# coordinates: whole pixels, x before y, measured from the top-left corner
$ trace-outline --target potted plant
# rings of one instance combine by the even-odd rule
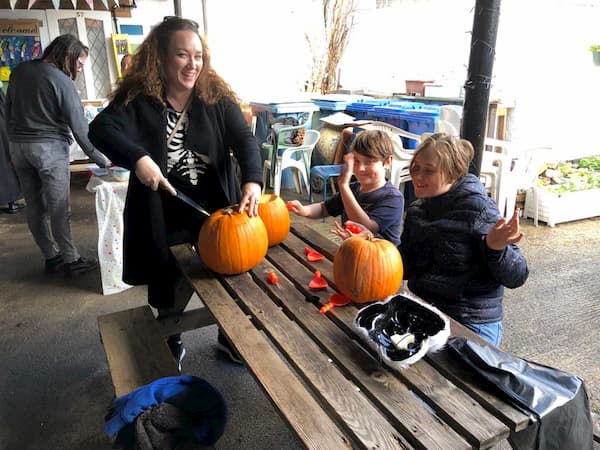
[[[599,66],[600,66],[600,44],[594,44],[590,45],[589,50],[592,52],[593,60],[594,65]]]

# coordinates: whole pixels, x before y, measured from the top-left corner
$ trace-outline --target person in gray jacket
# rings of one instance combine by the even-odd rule
[[[87,137],[88,127],[79,95],[73,82],[87,60],[89,50],[75,35],[60,35],[48,45],[40,60],[20,63],[12,72],[7,93],[6,108],[6,120],[11,158],[19,179],[27,206],[27,222],[34,239],[45,259],[45,269],[48,274],[62,270],[69,276],[95,269],[98,264],[96,259],[85,258],[80,255],[72,239],[70,221],[70,190],[69,149],[74,138],[90,159],[103,168],[110,162],[91,143]]]

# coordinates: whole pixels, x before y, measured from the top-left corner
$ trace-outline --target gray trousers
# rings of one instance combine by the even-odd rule
[[[70,220],[70,181],[69,158],[69,145],[63,141],[24,143],[10,142],[9,147],[11,156],[27,206],[26,210],[28,226],[36,243],[47,260],[61,253],[66,263],[75,261],[80,257],[79,253],[72,240]]]

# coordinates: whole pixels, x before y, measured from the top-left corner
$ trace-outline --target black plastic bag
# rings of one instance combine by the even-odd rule
[[[449,319],[436,308],[424,302],[405,291],[405,295],[397,295],[390,297],[384,302],[375,302],[359,310],[354,321],[355,326],[366,343],[378,353],[385,364],[397,370],[405,369],[422,358],[426,353],[438,351],[445,345],[450,333]]]
[[[511,433],[510,442],[515,449],[558,450],[591,450],[593,446],[593,432],[588,399],[583,380],[573,374],[529,361],[485,344],[479,344],[462,337],[449,339],[448,345],[459,357],[480,375],[500,389],[509,400],[527,413],[532,414],[535,422],[521,432]]]

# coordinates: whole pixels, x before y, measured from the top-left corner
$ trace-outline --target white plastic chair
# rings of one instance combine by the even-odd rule
[[[413,153],[415,152],[395,148],[390,175],[390,181],[395,186],[404,194],[405,183],[411,180],[409,170],[410,164],[413,158]]]
[[[480,171],[480,179],[489,195],[496,203],[502,215],[505,213],[500,209],[506,205],[505,191],[502,184],[503,181],[502,176],[507,177],[511,168],[513,155],[515,155],[514,144],[510,141],[499,140],[486,137],[484,141],[484,148]],[[500,151],[494,151],[494,149],[499,147]]]
[[[405,137],[414,140],[419,144],[423,137],[391,125],[385,122],[374,121],[362,127],[366,129],[378,129],[386,131],[391,134],[394,145],[394,151],[392,165],[389,178],[393,185],[403,191],[405,182],[410,180],[410,176],[408,173],[408,169],[413,157],[414,151],[404,150],[401,137]]]
[[[373,121],[369,123],[361,126],[361,128],[368,129],[377,129],[387,131],[392,135],[403,137],[414,140],[419,144],[423,138],[421,136],[407,131],[403,129],[394,126],[385,122],[377,121]],[[400,146],[398,147],[395,141],[395,150],[399,149],[404,150],[400,139]]]
[[[273,193],[280,196],[282,175],[283,171],[288,168],[293,168],[296,172],[294,180],[297,193],[303,192],[299,178],[301,178],[308,192],[310,190],[309,181],[309,176],[312,153],[320,137],[320,132],[316,130],[306,130],[302,145],[293,147],[284,147],[283,151],[277,152],[273,151],[270,159],[266,159],[263,166],[263,192],[267,184],[267,174],[272,171],[273,177]]]
[[[298,125],[284,126],[277,125],[278,127],[275,134],[276,138],[271,142],[266,142],[262,143],[262,148],[265,153],[265,160],[272,161],[274,160],[273,154],[281,154],[287,147],[297,147],[297,145],[293,143],[293,139],[300,130],[304,132],[309,122],[307,122]],[[270,171],[269,186],[274,186],[274,170]]]
[[[450,122],[443,119],[438,119],[435,123],[434,129],[435,133],[444,133],[455,136],[459,136],[459,130]]]
[[[520,153],[518,158],[513,158],[511,170],[508,173],[508,180],[503,183],[500,200],[502,203],[506,198],[506,218],[510,217],[514,211],[517,193],[520,189],[524,190],[533,189],[533,201],[534,223],[537,227],[539,213],[538,209],[537,188],[538,173],[544,157],[551,151],[551,147],[542,146],[524,148]]]
[[[463,107],[459,105],[443,105],[440,109],[440,117],[438,122],[442,121],[441,123],[449,126],[455,131],[454,135],[458,136],[460,131],[463,111]],[[438,132],[437,128],[435,132]]]
[[[394,185],[403,190],[405,182],[410,180],[410,176],[407,180],[401,181],[402,176],[406,177],[405,169],[412,158],[412,152],[404,149],[400,137],[404,137],[415,140],[419,144],[421,141],[421,136],[399,128],[385,122],[377,121],[373,121],[360,126],[360,128],[367,130],[373,129],[382,130],[388,132],[392,138],[394,146],[394,150],[392,167],[390,173],[390,179]],[[310,177],[318,177],[323,179],[323,199],[327,199],[327,182],[340,175],[341,165],[337,165],[331,165],[313,166],[310,171]],[[313,197],[311,189],[309,199],[312,204]]]
[[[509,218],[513,215],[516,203],[516,196],[519,189],[528,189],[536,184],[539,165],[544,153],[549,152],[549,147],[541,146],[527,146],[519,145],[513,142],[489,138],[485,138],[485,147],[501,148],[502,152],[488,151],[483,151],[482,165],[480,175],[484,184],[491,194],[497,205],[501,215]]]

